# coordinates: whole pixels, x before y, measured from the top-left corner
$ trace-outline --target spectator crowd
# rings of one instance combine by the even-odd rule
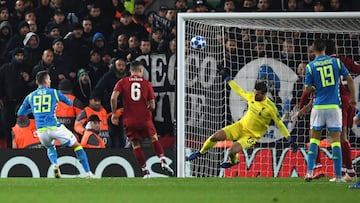
[[[15,117],[16,113],[26,95],[36,89],[35,75],[39,72],[45,70],[49,72],[53,88],[59,89],[73,101],[73,106],[59,105],[57,112],[58,120],[78,135],[78,139],[84,147],[103,148],[122,148],[128,146],[121,119],[122,101],[118,101],[120,125],[115,127],[109,120],[111,94],[116,83],[120,79],[129,75],[128,64],[135,60],[146,59],[153,55],[162,54],[167,62],[176,55],[176,13],[181,12],[229,12],[306,11],[310,12],[360,10],[359,1],[351,0],[230,0],[209,1],[203,0],[179,0],[167,1],[145,0],[0,0],[0,7],[0,139],[0,148],[29,148],[40,147],[32,117]],[[269,57],[279,58],[294,69],[304,62],[303,57],[293,53],[309,53],[307,44],[302,44],[300,33],[278,33],[274,36],[283,36],[292,35],[291,40],[283,38],[268,38],[270,31],[262,30],[228,30],[235,33],[225,41],[227,62],[237,61],[237,64],[226,64],[230,67],[253,60],[245,56],[263,56],[273,54]],[[165,109],[163,113],[165,122],[154,122],[165,146],[173,146],[173,122]],[[252,53],[241,53],[246,57],[234,60],[241,54],[233,54],[236,46],[243,46],[243,50],[248,50]],[[358,40],[358,36],[348,36],[351,42]],[[271,44],[278,44],[278,52],[274,52],[275,47],[269,47]],[[146,67],[149,71],[155,63],[148,63]],[[175,89],[171,82],[167,81],[171,91]],[[163,92],[154,86],[155,92]],[[170,105],[167,99],[164,105]],[[81,140],[86,135],[86,141]],[[276,43],[268,43],[280,40]]]

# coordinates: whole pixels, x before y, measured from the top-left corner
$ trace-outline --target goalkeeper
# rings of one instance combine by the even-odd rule
[[[200,151],[194,151],[189,155],[188,160],[191,161],[203,155],[219,141],[229,140],[230,141],[234,141],[228,151],[227,156],[224,160],[219,166],[223,168],[228,168],[239,163],[238,156],[239,152],[252,146],[267,132],[270,122],[273,120],[283,136],[287,138],[290,136],[289,132],[280,117],[275,104],[266,96],[267,90],[267,85],[265,81],[260,81],[255,84],[255,88],[253,92],[246,91],[230,78],[228,68],[218,67],[218,72],[223,78],[234,92],[246,100],[248,105],[248,111],[240,120],[219,130],[209,137],[204,143]]]

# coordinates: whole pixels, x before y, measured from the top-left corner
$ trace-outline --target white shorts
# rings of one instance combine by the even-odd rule
[[[37,131],[39,138],[41,142],[46,148],[51,148],[54,144],[54,140],[56,140],[63,146],[72,146],[77,140],[73,133],[69,130],[63,125],[62,125],[58,127],[55,126],[51,127],[45,127],[38,130]]]
[[[312,109],[310,119],[310,123],[311,129],[317,130],[321,130],[326,127],[329,131],[341,131],[342,129],[342,116],[341,109],[339,108],[337,109]]]

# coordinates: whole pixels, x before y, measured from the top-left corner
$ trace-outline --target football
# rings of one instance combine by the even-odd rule
[[[192,38],[190,44],[192,48],[197,49],[202,49],[206,47],[206,41],[204,37],[202,36],[196,36]]]

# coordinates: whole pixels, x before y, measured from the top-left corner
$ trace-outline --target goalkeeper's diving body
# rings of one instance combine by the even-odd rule
[[[230,141],[234,141],[226,154],[225,161],[220,164],[220,167],[224,168],[228,168],[239,163],[238,156],[239,152],[252,146],[267,132],[270,122],[273,120],[283,136],[287,138],[291,135],[290,134],[280,117],[275,104],[266,96],[267,90],[267,83],[264,81],[260,81],[255,84],[255,88],[253,92],[249,91],[246,91],[234,81],[230,79],[229,70],[221,67],[218,71],[233,91],[238,95],[246,100],[248,105],[248,111],[240,120],[219,130],[210,136],[204,143],[200,151],[194,151],[188,156],[188,160],[191,161],[203,155],[219,141],[229,140]]]

